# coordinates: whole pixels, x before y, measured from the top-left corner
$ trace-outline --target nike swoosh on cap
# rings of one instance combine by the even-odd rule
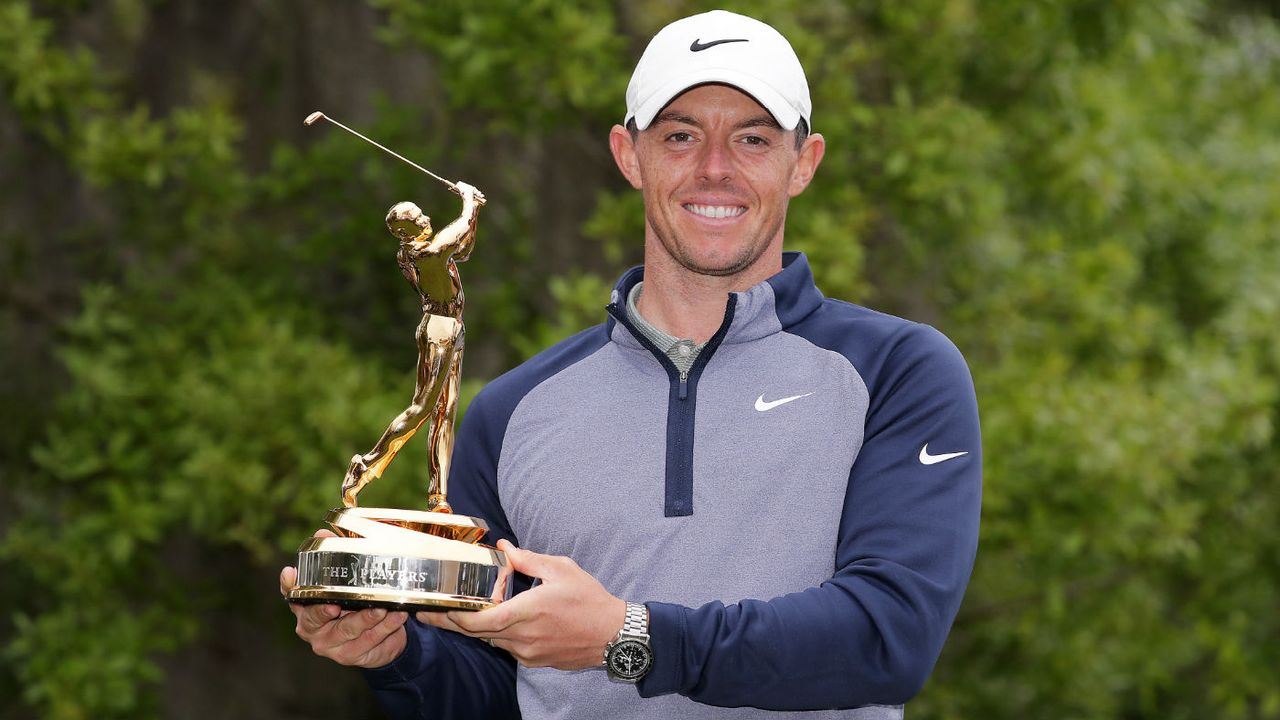
[[[928,442],[922,448],[919,455],[919,461],[925,465],[931,465],[943,462],[961,456],[967,455],[968,451],[957,452],[934,455],[929,454],[927,450]]]
[[[699,39],[695,39],[689,49],[693,52],[699,52],[721,44],[739,42],[748,42],[748,39],[725,39],[717,40],[706,43],[701,43]]]
[[[763,394],[759,396],[755,403],[755,408],[757,411],[764,412],[779,406],[813,394],[812,392],[789,397],[766,402],[764,399]]]

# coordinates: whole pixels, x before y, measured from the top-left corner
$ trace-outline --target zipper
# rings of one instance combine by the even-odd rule
[[[611,316],[628,330],[635,339],[657,359],[667,372],[668,376],[673,379],[678,378],[679,385],[684,386],[688,379],[688,371],[678,371],[669,357],[646,337],[630,320],[626,315],[626,309],[618,303],[612,303],[605,308]],[[681,390],[681,399],[688,392]]]
[[[654,356],[666,370],[671,382],[667,419],[664,503],[664,516],[669,517],[680,517],[693,515],[693,457],[696,411],[697,384],[703,370],[725,337],[734,317],[737,295],[730,294],[726,303],[725,315],[718,330],[707,342],[689,370],[678,370],[667,354],[658,348],[631,323],[620,303],[612,303],[607,308],[610,315],[630,332],[636,340]]]

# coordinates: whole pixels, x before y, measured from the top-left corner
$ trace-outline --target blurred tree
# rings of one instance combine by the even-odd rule
[[[244,589],[243,568],[259,568],[267,581],[330,501],[349,453],[364,447],[407,397],[415,307],[392,267],[379,207],[426,192],[422,179],[342,135],[289,135],[319,96],[300,93],[352,64],[329,41],[342,35],[369,75],[386,98],[346,98],[364,128],[409,156],[477,183],[490,195],[478,251],[468,266],[469,387],[599,317],[614,275],[639,257],[640,203],[614,175],[602,136],[620,117],[627,74],[648,36],[672,18],[712,7],[708,2],[509,1],[298,5],[298,12],[184,2],[36,3],[0,0],[0,183],[13,192],[0,224],[0,377],[0,402],[29,408],[0,433],[0,499],[18,509],[0,522],[0,571],[19,588],[0,675],[36,713],[55,718],[174,715],[175,660],[214,644],[228,608],[274,588]],[[1280,718],[1280,476],[1280,339],[1274,331],[1280,306],[1280,26],[1269,3],[1190,0],[910,0],[752,0],[735,8],[779,26],[805,61],[828,154],[815,185],[792,204],[787,243],[810,254],[825,292],[939,326],[967,353],[984,417],[987,488],[982,543],[972,588],[933,679],[909,710],[914,718]],[[372,489],[385,502],[417,506],[421,472],[402,463]],[[238,715],[286,716],[298,701],[283,697]],[[262,619],[283,629],[263,644],[293,643],[281,608]],[[434,194],[421,203],[435,215],[453,206]],[[382,46],[351,30],[376,26]]]

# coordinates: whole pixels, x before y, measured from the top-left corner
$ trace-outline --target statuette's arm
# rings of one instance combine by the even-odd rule
[[[479,208],[485,204],[486,198],[478,189],[464,182],[457,182],[456,186],[462,199],[463,207],[460,216],[433,237],[420,237],[408,243],[408,250],[413,257],[427,256],[451,255],[455,262],[466,262],[474,245]]]

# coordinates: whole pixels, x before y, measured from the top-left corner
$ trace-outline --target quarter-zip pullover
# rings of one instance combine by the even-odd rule
[[[643,268],[626,272],[613,293],[609,321],[571,337],[489,384],[474,400],[458,432],[450,499],[457,511],[488,520],[493,534],[536,552],[571,556],[617,597],[647,603],[655,665],[637,687],[610,683],[602,672],[515,668],[509,656],[470,639],[410,623],[408,649],[394,663],[367,676],[395,716],[497,716],[519,712],[526,718],[777,718],[792,710],[829,710],[803,718],[897,718],[932,669],[960,602],[976,552],[981,476],[981,452],[976,403],[967,366],[952,344],[934,329],[821,296],[803,255],[786,253],[782,272],[745,292],[729,294],[721,326],[686,374],[628,321],[623,305]],[[932,455],[965,452],[938,463],[924,453]]]

